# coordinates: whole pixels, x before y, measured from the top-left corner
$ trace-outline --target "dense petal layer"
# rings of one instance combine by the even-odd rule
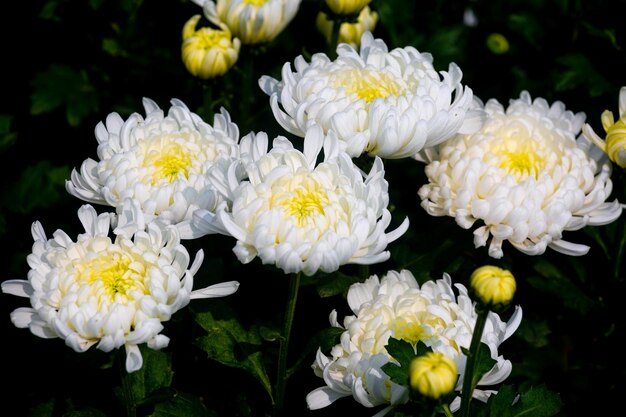
[[[623,209],[617,201],[608,202],[612,189],[611,174],[612,168],[608,158],[580,134],[585,117],[583,113],[574,114],[558,101],[550,105],[542,97],[532,100],[528,92],[522,92],[519,99],[511,100],[507,110],[493,98],[486,105],[487,120],[481,130],[471,135],[459,135],[439,147],[436,152],[423,153],[419,158],[429,163],[425,169],[429,182],[418,191],[423,207],[431,216],[453,216],[461,227],[468,229],[478,222],[482,224],[474,232],[474,242],[476,247],[489,245],[489,255],[496,258],[503,257],[502,244],[506,241],[527,255],[541,255],[548,247],[570,255],[585,255],[589,247],[563,241],[563,231],[577,230],[588,225],[606,224],[618,219]]]
[[[11,320],[17,327],[30,329],[34,335],[44,338],[62,338],[68,346],[80,353],[94,345],[103,352],[125,347],[127,355],[126,368],[129,373],[140,369],[143,363],[138,345],[144,343],[155,350],[167,346],[169,339],[160,333],[163,329],[162,322],[170,319],[174,313],[187,305],[191,298],[220,297],[234,293],[238,287],[238,282],[218,284],[203,290],[192,291],[194,275],[198,270],[204,255],[199,250],[193,263],[186,249],[181,244],[176,228],[157,221],[147,223],[145,229],[137,230],[132,234],[120,233],[113,240],[109,235],[115,223],[129,223],[109,213],[97,214],[93,206],[85,205],[79,209],[78,216],[85,230],[75,241],[59,229],[49,240],[38,222],[33,225],[32,232],[34,241],[31,254],[26,258],[30,268],[27,280],[9,280],[2,283],[2,292],[29,298],[32,307],[15,309],[11,315]]]
[[[242,139],[240,167],[245,167],[244,180],[227,181],[233,189],[228,195],[232,202],[232,210],[222,207],[215,217],[210,213],[197,212],[190,227],[196,231],[219,227],[238,240],[234,251],[240,261],[247,264],[258,256],[264,264],[273,264],[287,273],[302,272],[307,275],[314,275],[317,271],[332,272],[347,263],[371,264],[387,260],[390,255],[386,248],[388,244],[401,236],[408,229],[408,218],[389,234],[384,231],[391,225],[391,215],[387,207],[389,201],[388,184],[384,177],[384,168],[381,160],[377,159],[366,176],[344,151],[340,153],[335,134],[324,135],[320,126],[312,126],[307,133],[303,151],[297,150],[285,137],[276,137],[271,150],[267,150],[267,135],[263,133],[248,135]],[[325,158],[320,162],[316,162],[323,149]],[[236,171],[237,165],[230,168]]]
[[[295,59],[295,72],[289,63],[283,65],[281,81],[265,75],[258,80],[261,88],[269,97],[274,116],[281,126],[291,133],[303,137],[312,121],[321,125],[326,132],[333,130],[339,139],[341,147],[353,157],[366,153],[384,158],[401,158],[413,156],[424,148],[443,142],[458,133],[473,133],[481,127],[483,116],[470,88],[461,84],[462,72],[456,64],[450,64],[448,71],[437,72],[434,68],[431,54],[418,52],[414,47],[399,48],[389,51],[382,39],[374,39],[370,32],[365,32],[361,38],[359,51],[347,44],[340,44],[337,49],[338,58],[332,62],[324,53],[314,54],[308,64],[301,55]]]
[[[325,385],[312,391],[307,397],[307,405],[312,409],[328,406],[334,401],[351,394],[357,402],[367,407],[372,407],[383,404],[394,406],[408,402],[408,391],[405,386],[394,383],[382,370],[383,365],[395,360],[385,351],[389,338],[403,339],[414,346],[420,341],[455,362],[459,375],[455,390],[460,392],[465,369],[466,358],[461,349],[469,347],[477,315],[472,301],[463,285],[457,284],[458,297],[453,290],[450,277],[446,274],[441,280],[425,282],[421,287],[409,270],[389,272],[381,278],[375,275],[360,283],[353,284],[348,291],[348,301],[355,314],[344,318],[343,326],[339,325],[331,314],[331,325],[345,329],[340,338],[340,343],[332,348],[328,357],[319,350],[312,368],[315,374],[324,379]],[[483,391],[483,387],[499,383],[506,379],[511,371],[511,363],[498,354],[498,346],[517,329],[521,320],[521,309],[518,305],[510,320],[505,324],[496,313],[489,313],[481,341],[487,345],[496,364],[479,381],[473,397],[486,401],[490,391]]]
[[[232,160],[238,157],[239,131],[237,125],[231,122],[229,113],[224,109],[214,117],[213,127],[206,123],[179,100],[173,99],[168,114],[164,113],[154,101],[144,98],[145,118],[135,112],[125,121],[116,113],[109,114],[105,123],[99,122],[95,131],[98,142],[98,161],[91,159],[84,160],[79,172],[75,168],[66,184],[67,191],[74,196],[91,203],[114,206],[118,213],[128,208],[122,207],[128,199],[138,203],[139,210],[147,221],[156,218],[166,223],[175,224],[190,220],[195,210],[202,209],[213,211],[224,198],[217,184],[213,180],[215,171],[226,170]],[[130,220],[126,223],[132,227],[135,220]]]

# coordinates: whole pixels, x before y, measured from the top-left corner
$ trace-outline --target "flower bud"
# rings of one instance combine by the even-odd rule
[[[510,271],[491,265],[487,265],[478,268],[470,275],[470,285],[482,302],[489,305],[495,305],[500,304],[505,305],[509,303],[513,297],[516,290],[516,282],[514,277]]]
[[[219,29],[215,29],[207,27],[196,29],[197,24],[201,16],[195,15],[185,23],[183,30],[182,59],[188,71],[193,75],[200,78],[205,79],[213,78],[224,75],[235,63],[238,60],[241,42],[236,38],[232,38],[231,32],[226,25],[221,25]]]
[[[499,33],[491,33],[486,40],[487,47],[495,54],[499,55],[504,54],[509,51],[510,46],[507,38],[503,35]]]
[[[414,359],[410,364],[409,377],[410,386],[423,395],[435,399],[437,399],[453,390],[458,379],[456,363],[452,359],[440,352],[429,352]]]
[[[333,13],[337,15],[348,15],[355,14],[359,12],[367,5],[372,1],[370,0],[325,0],[326,4]]]
[[[622,168],[626,168],[626,85],[620,88],[619,101],[619,119],[615,122],[615,115],[609,110],[605,110],[601,116],[602,126],[607,136],[603,139],[595,133],[589,124],[585,124],[583,128],[583,135],[608,155],[610,160]]]
[[[377,24],[379,18],[378,14],[370,9],[369,6],[365,6],[359,14],[357,22],[353,23],[343,22],[340,27],[338,43],[346,43],[355,48],[359,48],[362,35],[367,31],[372,32]],[[319,12],[316,21],[316,25],[319,31],[325,38],[327,43],[331,43],[333,25],[338,23],[328,18],[324,12]]]

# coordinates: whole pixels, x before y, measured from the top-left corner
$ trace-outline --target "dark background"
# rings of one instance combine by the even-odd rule
[[[254,78],[264,74],[279,77],[280,66],[298,56],[327,51],[313,23],[320,6],[317,1],[303,1],[297,17],[275,41],[258,51],[243,45],[239,63],[222,79],[206,84],[188,74],[180,59],[182,26],[200,7],[186,0],[49,1],[15,2],[3,12],[0,123],[0,239],[3,266],[0,279],[26,279],[31,242],[30,225],[39,219],[49,236],[58,228],[74,237],[81,229],[75,212],[83,203],[66,194],[64,182],[86,157],[96,158],[95,125],[114,110],[126,118],[135,111],[143,114],[141,97],[149,97],[166,109],[171,98],[179,98],[211,124],[213,111],[224,105],[243,133],[264,130],[272,137],[284,133],[274,120],[266,96],[246,78],[244,68],[251,68]],[[586,112],[588,122],[601,135],[600,113],[607,109],[617,114],[619,88],[626,83],[625,1],[373,1],[371,5],[381,16],[374,33],[391,47],[415,46],[419,51],[432,53],[436,68],[443,70],[453,61],[463,69],[464,80],[483,101],[494,97],[504,104],[527,89],[531,96],[563,101],[569,110]],[[516,335],[501,346],[502,353],[515,364],[509,381],[522,389],[543,383],[562,396],[562,415],[601,415],[619,406],[626,391],[622,343],[624,332],[624,268],[621,256],[624,246],[624,218],[610,225],[566,233],[566,238],[592,246],[589,254],[577,259],[549,251],[540,257],[527,257],[506,246],[502,265],[510,268],[519,281],[516,302],[524,307],[524,320]],[[119,385],[119,375],[110,366],[110,356],[94,349],[77,355],[60,340],[43,340],[13,326],[8,315],[16,308],[28,304],[26,299],[0,294],[3,366],[0,414],[10,416],[125,415],[111,388]],[[392,247],[392,260],[369,270],[380,275],[392,268],[410,268],[419,279],[438,279],[444,271],[462,283],[476,266],[491,262],[484,248],[474,250],[471,232],[460,229],[451,218],[432,218],[423,213],[416,194],[424,179],[421,165],[412,160],[385,161],[395,218],[410,217],[412,229]],[[265,393],[250,375],[209,360],[192,342],[202,333],[189,316],[208,307],[200,301],[166,325],[175,373],[172,389],[202,397],[208,415],[258,416],[270,409]],[[202,247],[207,255],[198,281],[241,280],[242,288],[228,301],[246,323],[279,321],[287,286],[280,274],[255,262],[242,268],[230,250],[234,243],[221,236],[188,244],[191,253]],[[307,280],[303,285],[296,314],[292,360],[305,351],[309,336],[328,325],[327,316],[333,308],[348,315],[346,301],[339,295],[320,297],[317,283]],[[347,398],[321,411],[306,411],[304,395],[324,383],[309,370],[312,355],[288,385],[288,407],[292,415],[330,416],[348,413],[375,414]],[[499,54],[488,48],[487,37],[499,32],[510,42],[508,51]],[[617,166],[613,174],[614,197],[624,201],[624,171]],[[479,24],[472,27],[463,24],[463,12],[473,8]],[[205,103],[206,90],[213,87],[214,103]],[[349,265],[341,270],[347,275],[362,272]],[[140,411],[149,416],[150,406]]]

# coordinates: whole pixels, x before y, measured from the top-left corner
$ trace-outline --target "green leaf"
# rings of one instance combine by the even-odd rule
[[[97,409],[93,408],[86,408],[86,409],[70,411],[64,414],[64,417],[107,417],[107,414]]]
[[[324,298],[338,295],[347,294],[349,287],[353,284],[360,281],[359,276],[347,275],[341,272],[337,272],[336,274],[332,274],[328,276],[328,280],[320,279],[318,281],[317,291],[320,297]]]
[[[288,375],[292,374],[303,366],[305,361],[311,361],[311,357],[315,357],[315,354],[318,348],[323,352],[327,352],[334,346],[339,343],[340,335],[346,330],[339,327],[329,327],[321,330],[308,341],[306,346],[300,353],[297,361],[288,371]]]
[[[513,416],[536,417],[547,417],[552,416],[558,413],[562,405],[560,394],[548,390],[545,385],[542,384],[536,387],[533,387],[528,391],[522,394],[519,402],[513,405]]]
[[[32,408],[30,412],[29,417],[52,417],[54,414],[55,402],[54,398],[45,402],[38,404]]]
[[[537,348],[547,346],[548,344],[548,337],[551,333],[549,326],[545,320],[540,320],[526,319],[522,321],[516,333],[516,336],[527,342],[532,346]]]
[[[50,112],[64,106],[67,120],[71,126],[78,126],[83,118],[97,111],[98,105],[96,90],[89,80],[85,70],[76,71],[65,65],[52,64],[45,72],[38,73],[33,80],[33,87],[34,91],[31,97],[31,114],[36,115]]]
[[[552,294],[563,300],[564,304],[583,315],[587,313],[592,308],[594,301],[582,291],[563,273],[561,268],[546,260],[537,260],[534,268],[540,276],[527,276],[527,282],[533,287],[544,292]]]
[[[611,94],[614,88],[610,82],[598,71],[597,71],[592,63],[584,54],[577,53],[561,56],[555,60],[566,68],[564,71],[560,71],[558,81],[556,87],[556,91],[566,91],[581,88],[587,90],[591,97],[597,97],[603,94]]]
[[[272,386],[264,366],[263,357],[261,350],[262,340],[258,326],[252,326],[249,330],[245,329],[235,317],[234,313],[226,304],[217,301],[209,306],[213,311],[198,313],[194,319],[208,334],[197,339],[195,344],[207,353],[208,357],[225,365],[247,371],[258,380],[272,398]]]
[[[67,196],[65,189],[65,181],[70,175],[70,170],[68,166],[55,167],[48,161],[43,160],[36,163],[36,165],[26,167],[23,172],[17,183],[11,185],[1,198],[3,207],[10,211],[20,213],[29,213],[38,208],[50,207],[61,200],[62,198]]]
[[[516,402],[517,394],[512,386],[506,384],[500,388],[497,394],[490,396],[487,404],[490,416],[513,417],[549,417],[558,413],[562,405],[559,394],[549,391],[543,384],[537,387],[532,387],[526,392],[522,394]]]
[[[473,379],[472,384],[473,388],[477,386],[478,382],[482,377],[485,374],[491,370],[496,363],[496,361],[491,356],[491,352],[487,344],[480,342],[475,363]],[[461,349],[466,356],[468,353],[467,349],[463,348]]]
[[[16,142],[17,138],[17,132],[11,132],[11,124],[13,120],[13,116],[5,114],[0,114],[0,153]]]
[[[126,380],[122,388],[118,387],[116,394],[124,404],[135,406],[143,403],[155,401],[150,396],[154,394],[159,398],[163,398],[162,389],[171,386],[173,375],[171,368],[171,359],[169,354],[164,352],[151,349],[141,345],[140,347],[143,360],[143,366],[138,370],[132,373],[122,376]]]
[[[535,47],[539,47],[542,40],[545,37],[543,27],[544,25],[539,21],[537,16],[529,12],[524,13],[513,13],[508,18],[508,25],[512,32],[522,36],[527,42]]]
[[[391,379],[394,383],[404,386],[408,386],[409,382],[410,363],[417,357],[432,351],[432,348],[428,347],[422,342],[418,342],[415,349],[413,347],[410,343],[400,339],[389,338],[386,348],[387,351],[400,365],[390,362],[384,365],[382,369]]]
[[[214,416],[217,414],[208,410],[203,403],[200,398],[184,393],[178,393],[171,400],[157,404],[151,417],[209,417]]]

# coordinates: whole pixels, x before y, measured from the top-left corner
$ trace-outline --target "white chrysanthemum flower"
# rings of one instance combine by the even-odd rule
[[[422,186],[418,193],[422,201],[422,207],[433,216],[453,216],[461,227],[468,229],[478,220],[483,224],[474,231],[474,245],[480,247],[489,244],[488,254],[496,259],[503,256],[502,244],[505,240],[522,252],[531,255],[543,254],[547,247],[569,255],[585,255],[590,247],[562,240],[563,231],[577,230],[589,225],[603,225],[618,219],[622,209],[618,202],[605,202],[612,192],[611,171],[612,167],[606,156],[579,133],[585,118],[584,113],[572,114],[559,100],[550,106],[542,97],[532,100],[528,92],[522,92],[520,98],[512,100],[506,110],[493,98],[486,103],[487,119],[482,129],[473,135],[460,135],[442,145],[437,149],[423,152],[418,159],[429,163],[425,170],[429,183]]]
[[[456,64],[450,64],[448,72],[434,70],[431,54],[418,52],[414,47],[396,48],[390,52],[382,39],[374,39],[370,32],[365,32],[361,38],[360,52],[347,44],[340,44],[337,48],[338,59],[332,61],[323,53],[314,54],[309,64],[301,55],[295,59],[295,73],[288,62],[283,65],[281,81],[263,75],[259,80],[260,87],[269,96],[273,114],[280,125],[291,133],[303,137],[311,123],[315,122],[323,127],[325,132],[334,131],[340,140],[342,147],[353,158],[365,152],[385,158],[401,158],[413,156],[423,148],[435,145],[448,139],[457,133],[473,133],[482,125],[482,112],[473,98],[473,90],[461,84],[462,72]]]
[[[328,357],[319,348],[312,368],[316,375],[324,379],[326,385],[310,392],[306,398],[309,409],[318,409],[329,405],[339,398],[353,396],[356,401],[367,407],[387,405],[377,416],[383,415],[394,407],[407,402],[410,395],[406,387],[394,383],[382,370],[383,365],[396,361],[388,355],[385,347],[390,338],[401,339],[415,345],[421,342],[454,361],[460,375],[454,390],[461,392],[466,361],[462,348],[469,349],[477,317],[477,313],[465,287],[461,284],[455,284],[459,294],[457,298],[454,292],[449,274],[444,274],[442,279],[425,282],[421,288],[409,270],[398,271],[390,271],[380,279],[375,275],[360,283],[353,284],[349,290],[347,300],[354,315],[345,317],[343,327],[338,323],[336,310],[331,311],[330,322],[332,326],[345,328],[339,343],[332,348]],[[481,389],[502,382],[508,377],[512,369],[511,363],[498,354],[499,345],[513,334],[520,324],[522,316],[521,307],[517,306],[507,323],[503,322],[497,314],[489,312],[481,340],[490,347],[491,356],[497,363],[478,382],[479,389],[475,389],[472,397],[485,401],[495,391]],[[451,405],[456,410],[460,404],[458,397]]]
[[[222,23],[227,25],[234,37],[239,38],[243,44],[257,44],[270,42],[276,38],[294,18],[298,11],[302,0],[191,0],[196,4],[203,7],[205,17],[218,26]]]
[[[90,158],[84,161],[79,172],[74,168],[70,181],[66,181],[66,189],[72,195],[88,202],[112,206],[120,212],[125,200],[130,199],[137,201],[148,221],[157,218],[168,224],[178,224],[190,220],[194,209],[214,210],[223,199],[211,178],[213,171],[227,168],[232,158],[238,158],[239,130],[225,109],[215,115],[213,126],[206,123],[180,100],[174,99],[167,115],[152,100],[144,98],[143,103],[146,113],[145,119],[135,112],[125,122],[117,112],[109,114],[105,123],[100,122],[94,131],[99,144],[97,151],[99,161]]]
[[[77,352],[84,352],[92,346],[107,352],[124,346],[126,351],[126,368],[129,373],[141,369],[143,361],[138,345],[145,343],[152,349],[160,349],[168,346],[169,338],[159,333],[163,330],[162,322],[170,319],[174,313],[188,304],[190,299],[226,296],[235,292],[240,284],[235,281],[222,283],[200,290],[192,291],[193,279],[203,260],[203,253],[199,250],[191,266],[189,253],[181,244],[176,230],[173,226],[161,227],[158,222],[150,222],[144,230],[138,231],[133,235],[119,234],[113,241],[109,236],[109,228],[117,219],[113,213],[97,214],[92,206],[84,205],[77,212],[86,233],[79,234],[75,243],[63,230],[57,230],[49,241],[39,221],[32,224],[33,252],[26,258],[30,268],[27,280],[9,280],[2,282],[2,292],[29,298],[32,307],[21,307],[11,312],[11,320],[18,328],[29,328],[34,335],[44,338],[63,338],[66,344]]]
[[[626,168],[626,85],[620,89],[618,106],[619,118],[616,122],[613,113],[606,109],[601,116],[601,120],[603,128],[606,132],[606,136],[604,140],[595,133],[589,124],[583,125],[583,134],[601,149],[608,154],[610,160],[614,162],[622,168]]]
[[[366,176],[345,152],[339,152],[338,142],[332,133],[326,137],[319,126],[313,125],[307,133],[303,151],[294,148],[291,142],[281,136],[274,139],[272,149],[268,152],[268,137],[264,132],[248,135],[241,140],[241,160],[246,172],[246,180],[238,182],[235,175],[230,175],[232,195],[228,197],[232,202],[232,209],[219,208],[216,215],[200,210],[193,215],[198,237],[206,229],[211,229],[216,221],[229,234],[237,239],[234,251],[241,262],[248,263],[258,256],[264,264],[274,264],[286,273],[302,272],[309,276],[319,271],[334,272],[344,263],[371,264],[386,261],[391,254],[385,248],[408,229],[408,217],[392,232],[384,233],[391,221],[391,215],[387,207],[389,201],[388,184],[384,177],[384,168],[381,158],[376,158],[370,171]],[[316,163],[322,147],[324,151],[323,161]],[[240,167],[232,165],[231,172]]]

